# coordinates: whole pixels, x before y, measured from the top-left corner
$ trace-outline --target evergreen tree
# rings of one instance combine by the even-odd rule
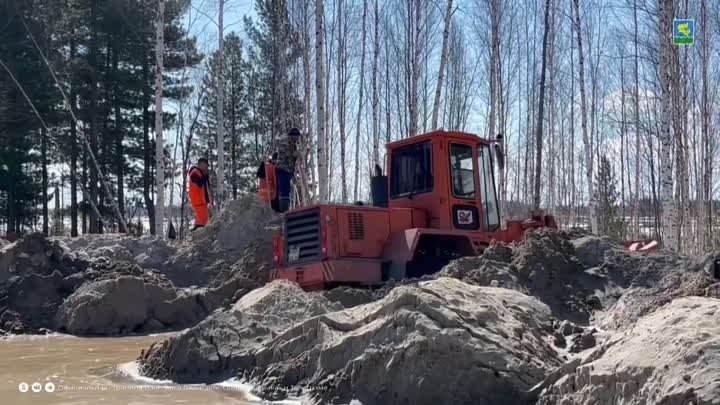
[[[225,160],[230,163],[226,168],[227,178],[231,189],[233,198],[237,198],[239,192],[249,191],[254,184],[254,171],[246,169],[255,165],[256,160],[253,153],[253,139],[249,134],[248,119],[248,93],[245,85],[248,65],[243,58],[242,40],[234,33],[229,33],[225,39],[224,70],[224,108],[225,112],[224,119],[226,141],[225,146]],[[197,157],[209,157],[211,169],[217,167],[217,117],[215,113],[217,109],[217,99],[209,96],[203,106],[201,127],[198,136],[195,153]],[[217,73],[218,55],[216,50],[207,63],[207,73],[202,81],[203,91],[207,94],[214,94],[218,80]],[[217,178],[212,177],[213,187]]]
[[[152,217],[154,150],[150,123],[154,120],[150,96],[154,91],[154,57],[156,0],[69,0],[61,2],[46,0],[8,0],[0,4],[0,24],[7,28],[0,31],[0,56],[27,92],[50,130],[43,132],[37,117],[4,69],[0,81],[0,182],[0,220],[8,224],[10,230],[20,230],[23,224],[36,223],[34,207],[43,205],[43,228],[48,229],[47,190],[53,181],[52,162],[69,166],[71,233],[78,234],[78,216],[81,212],[88,231],[101,232],[109,226],[116,230],[114,212],[110,208],[115,200],[123,212],[129,195],[142,194],[148,213]],[[175,100],[186,99],[193,89],[188,78],[177,73],[201,61],[194,39],[187,36],[181,18],[190,6],[190,0],[167,0],[166,7],[165,97]],[[73,120],[49,71],[34,44],[33,38],[57,75],[78,123]],[[100,167],[98,172],[88,150],[87,139]],[[91,202],[100,210],[102,219],[95,217]],[[166,113],[169,128],[174,123],[174,115]]]
[[[5,222],[7,232],[21,232],[35,224],[35,206],[41,203],[47,205],[46,191],[41,188],[48,183],[47,166],[48,134],[33,109],[33,105],[47,126],[52,126],[57,118],[58,99],[52,91],[52,80],[32,43],[29,39],[27,30],[31,31],[41,47],[51,49],[49,25],[44,24],[50,11],[41,4],[19,0],[0,2],[0,26],[4,27],[0,32],[0,59],[3,63],[0,76],[0,196],[0,221]],[[44,225],[48,225],[47,214]]]
[[[624,238],[625,228],[624,219],[620,216],[618,203],[619,193],[616,188],[616,178],[612,166],[606,156],[602,156],[600,162],[597,175],[596,175],[598,207],[598,226],[601,234],[607,235],[616,240],[621,240]]]
[[[255,98],[255,112],[250,115],[254,118],[266,117],[250,124],[265,140],[266,148],[263,155],[274,149],[275,138],[286,133],[289,128],[300,126],[302,122],[303,105],[297,93],[298,87],[292,81],[289,67],[295,65],[299,60],[301,53],[297,34],[290,23],[286,0],[256,0],[256,9],[258,16],[257,23],[246,18],[246,30],[252,46],[248,60],[254,71],[249,83],[250,91]]]

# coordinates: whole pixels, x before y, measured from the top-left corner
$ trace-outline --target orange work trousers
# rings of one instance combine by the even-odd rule
[[[209,218],[209,210],[207,204],[203,204],[201,205],[193,205],[193,209],[195,218],[195,226],[206,226]]]

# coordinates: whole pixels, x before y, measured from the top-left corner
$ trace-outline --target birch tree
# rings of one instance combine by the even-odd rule
[[[163,225],[164,223],[164,200],[165,182],[164,175],[165,171],[164,164],[163,125],[163,64],[164,42],[164,0],[159,0],[158,4],[157,29],[156,58],[156,75],[155,84],[156,88],[155,99],[155,120],[156,143],[156,187],[155,224],[156,234],[161,237],[164,237]]]
[[[633,210],[633,215],[635,231],[635,237],[640,238],[640,208],[641,204],[640,189],[640,161],[641,159],[640,110],[639,75],[639,53],[638,48],[639,38],[638,31],[637,0],[633,0],[634,39],[634,116],[635,138],[635,185],[635,196]]]
[[[360,72],[358,108],[356,128],[355,145],[355,162],[354,181],[353,200],[358,202],[358,189],[360,176],[359,171],[361,159],[360,156],[361,130],[361,125],[363,109],[364,96],[365,62],[366,40],[366,25],[368,4],[368,0],[363,0],[361,47],[361,59]]]
[[[589,212],[592,232],[597,234],[598,228],[596,205],[596,198],[593,185],[593,146],[592,139],[588,134],[588,117],[586,96],[585,89],[585,73],[581,23],[580,18],[580,13],[579,0],[573,0],[574,22],[574,30],[576,34],[578,50],[579,87],[581,103],[581,122],[585,155],[585,171],[588,190],[589,206]]]
[[[348,191],[347,186],[346,149],[346,89],[347,85],[346,70],[346,33],[347,25],[343,7],[344,0],[337,0],[337,20],[338,44],[337,75],[336,79],[337,85],[337,92],[338,118],[340,137],[340,155],[341,187],[341,198],[343,203],[347,203],[347,195]]]
[[[224,127],[224,27],[224,0],[218,0],[218,68],[217,75],[218,81],[216,85],[217,97],[217,144],[218,156],[217,179],[217,189],[215,195],[217,205],[220,206],[224,200],[225,176],[225,168]]]
[[[316,64],[316,76],[317,130],[318,144],[317,148],[318,164],[319,202],[324,204],[328,198],[328,182],[327,151],[327,139],[325,133],[326,116],[325,103],[325,85],[324,44],[324,0],[316,0],[315,20],[316,24],[316,30],[315,34],[316,40],[315,46]]]
[[[441,55],[435,92],[434,99],[431,123],[431,129],[438,129],[438,117],[444,77],[448,56],[448,49],[450,32],[452,20],[452,10],[453,0],[448,0],[444,20],[444,24],[442,44]]]
[[[671,98],[672,94],[671,90],[672,76],[670,69],[673,62],[672,57],[672,45],[670,36],[672,31],[673,0],[658,0],[658,13],[659,25],[658,36],[660,55],[658,70],[660,81],[661,99],[660,132],[661,149],[660,154],[660,184],[661,188],[663,240],[666,248],[676,250],[678,246],[675,228],[676,224],[676,209],[673,199],[672,147],[673,143],[670,128],[670,121],[673,111]]]
[[[539,210],[541,201],[541,186],[543,133],[544,113],[544,105],[546,69],[549,41],[549,33],[551,29],[550,20],[550,15],[552,4],[552,0],[546,0],[544,24],[543,47],[542,55],[538,110],[538,117],[536,122],[535,141],[536,139],[535,150],[535,179],[533,197],[533,210]]]
[[[713,170],[711,130],[710,124],[713,111],[710,101],[710,95],[708,67],[710,57],[710,45],[712,41],[712,31],[709,27],[707,4],[707,0],[701,0],[700,11],[702,26],[706,28],[701,32],[700,55],[700,61],[702,81],[702,96],[701,104],[702,120],[701,141],[702,147],[701,152],[702,176],[701,189],[700,214],[698,220],[698,231],[703,248],[710,248],[712,244],[711,238],[713,229],[712,224],[712,174]]]
[[[311,45],[310,34],[310,17],[309,12],[310,4],[310,0],[301,0],[300,4],[301,10],[301,24],[303,79],[303,92],[304,120],[305,124],[301,144],[302,152],[300,161],[300,166],[301,202],[303,205],[309,203],[313,198],[310,194],[310,184],[315,184],[315,174],[313,160],[314,154],[311,149],[312,145],[311,120],[311,110],[312,89],[311,82],[310,49]]]
[[[499,94],[498,95],[499,82],[500,38],[500,4],[499,0],[489,0],[490,16],[490,34],[491,38],[490,42],[489,69],[490,73],[489,82],[490,87],[489,108],[489,123],[488,138],[493,138],[496,133],[496,124],[498,112]],[[544,80],[541,84],[544,88]],[[542,65],[544,70],[545,64]]]
[[[372,154],[372,158],[374,165],[380,165],[379,150],[379,91],[378,87],[380,43],[379,28],[380,20],[378,0],[374,0],[374,22],[373,27],[374,31],[373,52],[372,83]]]
[[[420,59],[422,51],[421,39],[422,35],[422,27],[421,22],[423,17],[422,12],[422,0],[413,0],[412,5],[408,3],[409,8],[408,18],[410,19],[408,26],[410,28],[408,34],[412,35],[411,46],[409,51],[411,56],[410,60],[409,107],[409,121],[408,130],[409,136],[416,135],[418,130],[418,90],[420,71]],[[414,34],[411,33],[414,26]]]

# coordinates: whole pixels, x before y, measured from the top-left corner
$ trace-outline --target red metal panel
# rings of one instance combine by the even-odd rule
[[[407,229],[413,228],[412,221],[412,209],[404,208],[392,208],[389,215],[390,223],[390,233],[398,232]]]
[[[420,209],[412,209],[412,223],[410,228],[428,228],[428,220],[427,211]]]
[[[381,261],[369,259],[339,259],[310,263],[283,268],[279,268],[271,272],[271,280],[282,279],[289,280],[295,282],[305,289],[310,290],[324,287],[326,283],[333,282],[341,282],[367,284],[375,284],[381,282]]]
[[[386,210],[366,209],[353,207],[346,207],[344,208],[337,208],[338,254],[339,257],[349,257],[379,258],[382,252],[383,246],[390,232],[389,212]]]
[[[381,260],[346,259],[342,260],[334,260],[326,262],[329,270],[329,275],[325,280],[333,282],[348,282],[366,284],[375,284],[381,282]]]

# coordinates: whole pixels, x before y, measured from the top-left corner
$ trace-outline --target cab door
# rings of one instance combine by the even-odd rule
[[[478,176],[478,159],[476,146],[470,143],[450,140],[447,147],[448,159],[448,166],[445,170],[449,173],[449,191],[448,195],[450,212],[453,228],[456,229],[472,231],[480,229],[481,219],[479,207],[480,199]]]

